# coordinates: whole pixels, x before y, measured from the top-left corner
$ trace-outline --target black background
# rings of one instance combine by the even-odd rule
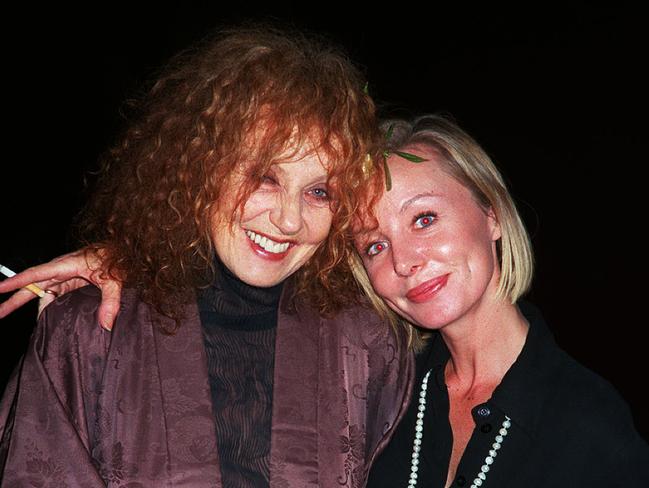
[[[647,40],[641,14],[618,3],[601,8],[574,1],[555,8],[545,3],[523,9],[509,7],[441,6],[429,1],[424,8],[399,0],[387,6],[300,2],[281,7],[240,2],[241,7],[212,2],[187,2],[174,6],[151,5],[151,10],[109,3],[81,9],[26,6],[3,13],[3,159],[0,163],[0,262],[18,271],[75,248],[68,227],[84,201],[83,174],[93,168],[98,154],[111,143],[120,124],[119,106],[172,54],[220,26],[249,19],[266,19],[314,31],[343,46],[368,75],[369,89],[385,113],[448,112],[484,146],[504,172],[532,235],[538,267],[530,299],[541,307],[563,349],[613,383],[630,404],[640,432],[649,439],[649,409],[646,405],[646,302],[646,167],[645,107]],[[35,303],[0,322],[1,385],[23,351],[34,323]]]

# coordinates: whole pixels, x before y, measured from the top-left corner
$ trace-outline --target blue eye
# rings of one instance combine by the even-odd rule
[[[437,215],[429,211],[424,213],[416,215],[413,223],[415,227],[419,229],[428,227],[433,224],[436,219]]]
[[[311,190],[310,191],[311,194],[318,199],[328,199],[329,197],[328,191],[322,188],[316,188]]]
[[[388,248],[388,243],[383,241],[382,241],[371,244],[367,249],[365,253],[369,256],[374,256],[382,252],[386,249]]]

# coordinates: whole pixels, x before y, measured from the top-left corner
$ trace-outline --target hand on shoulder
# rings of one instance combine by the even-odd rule
[[[5,317],[37,296],[23,287],[33,283],[43,289],[52,292],[46,294],[39,302],[38,312],[41,313],[43,309],[57,297],[90,283],[98,287],[101,292],[101,302],[98,312],[99,325],[108,330],[112,329],[119,308],[122,283],[114,279],[107,278],[102,269],[102,258],[100,253],[86,249],[82,249],[71,253],[58,257],[47,263],[28,268],[12,277],[0,282],[0,293],[15,292],[8,299],[0,303],[0,318]]]

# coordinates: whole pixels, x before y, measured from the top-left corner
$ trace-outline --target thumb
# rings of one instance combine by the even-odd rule
[[[109,331],[112,330],[116,317],[119,311],[122,287],[120,281],[111,280],[107,280],[98,285],[102,293],[101,302],[98,311],[98,316],[99,324],[105,329]]]

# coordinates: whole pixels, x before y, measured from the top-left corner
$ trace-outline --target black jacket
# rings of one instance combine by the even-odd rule
[[[649,446],[636,431],[628,406],[609,383],[575,361],[557,346],[539,311],[533,306],[523,303],[520,308],[530,324],[528,335],[521,353],[487,403],[474,406],[472,413],[476,426],[461,460],[452,486],[513,487],[649,487]],[[427,400],[417,486],[444,488],[452,446],[451,428],[448,419],[449,405],[444,376],[444,367],[449,358],[449,353],[440,335],[436,334],[429,348],[417,357],[417,383],[414,389],[412,402],[392,441],[380,456],[372,469],[368,486],[372,488],[406,486],[410,475],[417,407],[421,381],[428,370],[432,370],[428,383]],[[494,457],[489,454],[507,416],[510,424]],[[490,455],[491,465],[485,460]]]

